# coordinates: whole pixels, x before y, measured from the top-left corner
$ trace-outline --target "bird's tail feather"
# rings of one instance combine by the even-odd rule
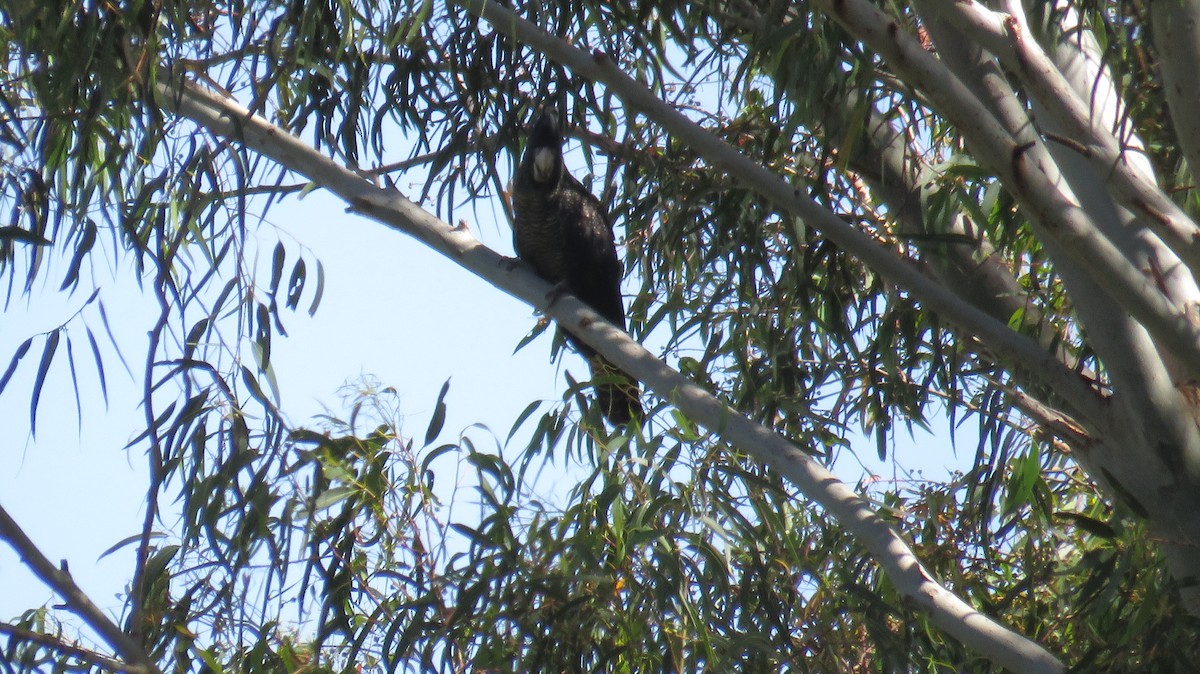
[[[604,417],[615,426],[625,425],[635,419],[640,422],[644,419],[644,412],[640,402],[640,389],[637,382],[631,379],[611,363],[599,355],[590,355],[588,360],[591,367],[599,406]]]

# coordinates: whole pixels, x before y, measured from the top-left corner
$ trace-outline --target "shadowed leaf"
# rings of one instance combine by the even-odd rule
[[[299,258],[294,266],[289,280],[286,301],[286,306],[290,309],[294,309],[297,307],[302,294],[306,278],[306,266],[303,258]]]
[[[17,349],[0,379],[0,394],[2,394],[10,379],[14,373],[20,360],[27,354],[31,345],[33,338],[27,338]]]
[[[435,409],[425,434],[424,444],[429,445],[440,434],[445,421],[447,407],[445,403],[445,398],[448,392],[450,383],[448,379],[441,387],[435,406]]]
[[[41,394],[50,367],[59,342],[60,332],[56,330],[48,334],[41,360],[39,364],[31,396],[30,411],[31,435],[36,437],[37,421],[37,416]]]

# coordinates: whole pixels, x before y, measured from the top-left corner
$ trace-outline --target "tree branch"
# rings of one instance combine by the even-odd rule
[[[1079,369],[1077,360],[1065,348],[1065,336],[1052,325],[1029,292],[1020,285],[1008,264],[995,249],[981,228],[960,211],[942,221],[931,220],[929,202],[937,181],[936,173],[914,148],[905,142],[904,135],[873,111],[868,111],[865,131],[849,157],[850,167],[870,183],[875,194],[885,202],[903,234],[915,237],[926,234],[935,236],[912,241],[942,283],[998,321],[1008,322],[1018,312],[1022,314],[1022,325],[1033,333],[1044,349],[1055,354],[1064,366],[1081,372],[1086,379],[1097,379],[1095,373]],[[833,120],[841,134],[848,119],[837,117]]]
[[[896,531],[867,502],[789,440],[749,420],[667,365],[574,297],[565,294],[544,309],[546,314],[654,392],[717,435],[722,440],[777,469],[846,526],[871,552],[900,593],[915,606],[929,612],[933,621],[954,637],[1008,667],[1025,672],[1061,672],[1062,664],[1040,646],[983,615],[936,582]],[[350,204],[352,209],[415,238],[504,291],[535,307],[540,306],[553,288],[525,267],[489,249],[463,229],[456,229],[424,211],[396,191],[375,186],[232,101],[218,97],[181,80],[170,86],[159,84],[157,90],[164,106],[215,134],[240,143],[329,189]],[[511,30],[516,18],[505,15],[495,25],[501,30]],[[950,294],[945,301],[962,302]]]
[[[136,666],[132,666],[125,662],[62,640],[62,638],[30,630],[6,623],[0,623],[0,633],[5,633],[22,640],[37,643],[46,647],[74,657],[80,660],[114,671],[138,674],[146,670]]]
[[[1200,325],[1193,324],[1188,315],[1131,262],[1114,243],[1097,230],[1063,180],[1056,163],[1040,140],[1024,143],[1017,143],[980,101],[936,57],[926,51],[914,37],[899,29],[894,19],[864,0],[817,1],[850,32],[881,55],[904,80],[919,89],[942,115],[955,124],[981,161],[1000,177],[1036,227],[1043,242],[1054,242],[1061,254],[1068,255],[1099,285],[1193,373],[1200,373]]]
[[[7,540],[23,561],[39,578],[63,598],[70,610],[81,618],[105,640],[128,664],[124,666],[124,671],[140,674],[153,674],[159,671],[142,648],[105,615],[76,584],[68,571],[54,566],[28,537],[4,508],[0,505],[0,538]]]
[[[1096,110],[1082,99],[1030,33],[1028,25],[1017,16],[995,12],[971,0],[932,0],[943,14],[995,55],[1024,81],[1028,92],[1060,127],[1058,133],[1074,142],[1078,152],[1100,176],[1106,176],[1110,192],[1126,208],[1145,217],[1152,228],[1187,265],[1194,277],[1200,274],[1200,228],[1158,186],[1149,174],[1149,163],[1137,152],[1141,147],[1140,143],[1130,146],[1131,139],[1117,139],[1111,130],[1101,126],[1105,121],[1120,126],[1120,113],[1114,110]]]
[[[1112,406],[1126,411],[1123,427],[1145,429],[1148,437],[1165,438],[1168,445],[1180,448],[1180,456],[1193,455],[1200,444],[1200,434],[1185,412],[1186,402],[1174,385],[1171,369],[1141,324],[1134,320],[1096,281],[1074,254],[1052,240],[1043,241],[1070,295],[1072,307],[1087,330],[1087,342],[1098,352],[1122,405]],[[1105,186],[1106,181],[1081,156],[1056,140],[1047,147],[1096,228],[1131,258],[1166,268],[1162,284],[1175,300],[1187,303],[1188,288],[1194,288],[1192,277],[1173,251],[1138,223],[1135,215],[1113,203]],[[1018,143],[1035,143],[1039,140],[1037,127],[1001,72],[993,55],[984,52],[976,42],[943,17],[937,0],[919,0],[918,6],[942,62],[953,71]],[[1089,70],[1091,62],[1080,54],[1094,42],[1081,33],[1069,42],[1080,50],[1063,48],[1074,62],[1073,71]],[[1117,97],[1109,85],[1107,95],[1098,95],[1098,105]],[[1086,74],[1077,78],[1089,83],[1101,75]],[[1119,110],[1120,105],[1107,105],[1106,111]],[[1113,124],[1121,125],[1120,115],[1113,115]]]

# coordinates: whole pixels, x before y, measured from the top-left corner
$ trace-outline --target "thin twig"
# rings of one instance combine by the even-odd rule
[[[14,625],[0,622],[0,633],[5,633],[21,640],[37,643],[46,647],[74,657],[85,662],[115,671],[135,673],[144,671],[142,669],[107,655],[64,641],[61,637],[30,630]]]
[[[68,570],[56,567],[29,538],[4,508],[0,505],[0,538],[5,539],[37,577],[62,597],[69,609],[83,620],[128,663],[122,670],[139,674],[151,674],[160,672],[142,648],[104,614],[76,584]]]

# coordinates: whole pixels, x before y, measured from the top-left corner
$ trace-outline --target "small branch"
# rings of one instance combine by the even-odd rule
[[[125,662],[62,640],[62,638],[30,630],[6,623],[0,623],[0,633],[8,634],[18,639],[36,643],[51,649],[58,651],[94,665],[114,671],[140,674],[146,670],[136,666],[132,666]]]
[[[37,577],[54,590],[66,603],[70,610],[81,618],[128,663],[122,670],[139,674],[152,674],[160,672],[144,651],[124,632],[103,613],[75,583],[69,572],[54,565],[27,536],[4,508],[0,505],[0,538],[5,539]]]

